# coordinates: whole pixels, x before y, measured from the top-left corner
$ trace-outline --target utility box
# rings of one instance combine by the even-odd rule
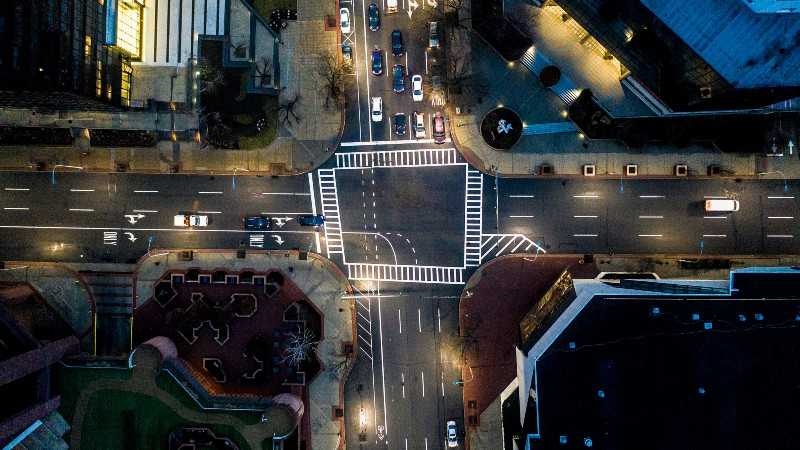
[[[628,176],[637,176],[638,174],[638,165],[634,164],[627,164],[625,167],[625,175]]]
[[[688,176],[688,166],[685,164],[677,164],[676,166],[675,164],[674,172],[675,176],[684,177]]]
[[[593,164],[586,164],[584,165],[583,166],[583,175],[591,177],[596,175],[596,166]]]

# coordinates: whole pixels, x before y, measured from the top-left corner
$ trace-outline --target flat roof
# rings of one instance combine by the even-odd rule
[[[537,361],[533,386],[536,391],[538,432],[540,437],[535,448],[553,449],[586,448],[586,440],[590,439],[593,447],[623,450],[693,448],[715,449],[794,448],[800,439],[800,410],[795,407],[800,397],[797,381],[800,377],[800,299],[654,298],[640,296],[635,298],[597,297],[592,299]]]
[[[800,17],[796,14],[760,14],[753,11],[739,0],[693,0],[689,4],[684,0],[639,0],[643,4],[734,87],[745,88],[757,88],[783,86],[800,86]]]

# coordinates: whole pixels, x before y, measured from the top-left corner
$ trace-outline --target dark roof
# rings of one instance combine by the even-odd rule
[[[681,298],[613,298],[595,297],[581,312],[537,362],[534,384],[538,403],[537,430],[541,436],[534,448],[553,449],[585,448],[585,439],[592,439],[593,448],[623,450],[691,448],[741,450],[761,448],[774,450],[796,448],[800,438],[800,411],[796,407],[800,397],[797,381],[800,377],[800,299],[751,300],[722,298],[689,299]]]

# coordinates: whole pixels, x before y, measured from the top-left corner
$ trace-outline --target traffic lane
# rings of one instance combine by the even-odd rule
[[[392,243],[383,233],[363,232],[344,232],[343,236],[344,248],[346,257],[345,262],[350,263],[383,264],[392,265],[410,265],[414,264],[413,254],[402,247],[397,248]]]

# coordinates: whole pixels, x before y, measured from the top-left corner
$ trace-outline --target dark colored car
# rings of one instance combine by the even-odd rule
[[[304,215],[297,218],[298,223],[303,226],[319,226],[323,225],[325,221],[325,216],[318,214],[316,215]]]
[[[400,93],[404,92],[405,88],[404,75],[404,69],[403,65],[398,64],[393,66],[393,91],[396,93]]]
[[[405,113],[398,113],[394,115],[394,130],[395,134],[399,136],[403,136],[406,134],[407,120]]]
[[[372,74],[378,76],[383,73],[383,57],[382,52],[379,48],[375,48],[372,52]]]
[[[370,3],[368,10],[368,17],[369,27],[371,31],[378,31],[380,27],[380,14],[378,6],[374,3]]]
[[[347,44],[343,44],[342,47],[342,53],[345,63],[352,64],[353,61],[352,56],[352,48]]]
[[[268,230],[271,228],[271,218],[267,216],[247,216],[244,220],[244,226],[245,230],[253,230],[257,231]]]
[[[392,52],[394,56],[401,56],[404,52],[404,48],[402,34],[400,30],[394,30],[391,34],[391,40]]]

